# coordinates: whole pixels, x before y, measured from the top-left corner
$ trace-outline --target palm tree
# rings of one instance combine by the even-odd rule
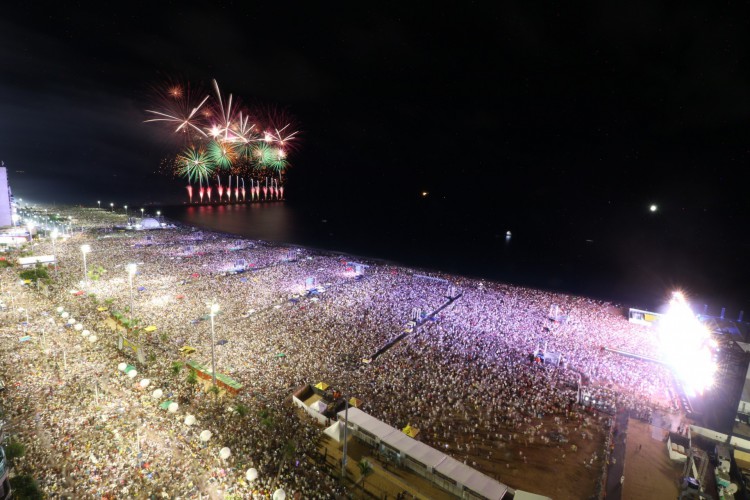
[[[367,476],[373,472],[373,468],[370,462],[366,459],[362,459],[358,462],[358,466],[360,470],[361,477],[360,479],[362,484],[361,485],[364,492],[365,486],[365,480]]]

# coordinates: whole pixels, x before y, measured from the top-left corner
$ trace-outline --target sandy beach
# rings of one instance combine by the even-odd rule
[[[361,409],[399,429],[409,425],[421,430],[417,438],[511,487],[557,498],[591,498],[599,495],[606,465],[611,416],[577,404],[578,381],[584,376],[589,393],[621,410],[669,409],[669,374],[663,368],[601,350],[605,346],[657,357],[656,341],[646,328],[630,324],[620,308],[602,301],[453,276],[367,261],[363,276],[357,277],[351,256],[249,240],[182,226],[143,231],[115,230],[112,225],[125,223],[125,216],[95,209],[55,208],[79,230],[54,242],[59,268],[49,270],[49,285],[19,282],[19,267],[2,268],[2,325],[0,329],[0,373],[7,387],[1,407],[12,428],[5,430],[27,446],[26,456],[17,461],[15,473],[33,475],[49,498],[268,498],[279,488],[295,498],[334,498],[340,495],[362,496],[361,490],[340,485],[335,469],[314,459],[324,444],[321,427],[296,413],[290,398],[296,387],[323,381],[362,400]],[[450,286],[463,293],[460,298],[369,365],[360,362],[401,332],[416,312],[430,312],[444,302]],[[210,384],[189,380],[188,359],[210,367],[213,343],[216,370],[244,386],[237,396],[209,391]],[[132,351],[118,351],[118,331],[143,348],[146,363],[138,363]],[[529,355],[540,350],[563,356],[557,367],[534,362]],[[27,249],[35,255],[53,254],[51,239],[37,237]],[[134,319],[139,328],[127,333],[113,318]],[[117,369],[122,362],[137,368],[132,377]],[[248,264],[245,273],[229,272],[242,259]],[[212,343],[210,304],[217,303]],[[86,280],[81,249],[87,243],[92,249],[86,256]],[[308,278],[314,278],[317,293],[307,293]],[[138,267],[131,281],[126,267],[130,262]],[[178,403],[174,413],[162,407],[165,401]],[[550,311],[560,311],[565,320],[550,320]],[[245,477],[250,467],[259,473],[253,482]],[[205,429],[212,433],[208,442],[198,438]],[[231,450],[228,459],[219,456],[223,447]],[[188,415],[195,416],[195,425],[184,424]],[[185,346],[196,351],[186,357]]]

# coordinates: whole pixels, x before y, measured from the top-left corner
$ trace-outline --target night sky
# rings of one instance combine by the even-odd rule
[[[297,118],[303,132],[300,151],[292,157],[287,189],[303,200],[325,195],[398,203],[426,190],[435,203],[470,205],[492,217],[499,211],[520,210],[551,214],[554,223],[596,227],[600,231],[623,232],[649,226],[649,236],[663,234],[674,246],[693,245],[731,249],[706,258],[731,255],[725,266],[746,270],[748,207],[746,173],[750,159],[750,37],[745,10],[724,2],[674,5],[645,1],[562,9],[559,5],[528,2],[478,4],[474,2],[344,6],[317,2],[282,5],[267,2],[207,3],[175,2],[144,7],[108,2],[72,7],[66,2],[43,6],[5,5],[0,20],[0,159],[5,161],[14,193],[29,200],[94,204],[96,199],[121,203],[167,202],[184,197],[183,182],[155,173],[163,159],[174,155],[179,145],[161,126],[144,124],[155,86],[172,78],[207,85],[212,78],[245,102],[285,108]],[[744,279],[734,279],[732,289],[750,299]],[[656,215],[647,211],[652,202],[660,207]]]

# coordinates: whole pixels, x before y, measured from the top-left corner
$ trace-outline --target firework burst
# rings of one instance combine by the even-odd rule
[[[160,105],[145,112],[149,115],[145,122],[159,122],[168,124],[186,140],[186,149],[170,162],[173,174],[205,186],[205,194],[210,198],[210,178],[222,171],[237,176],[272,176],[283,182],[282,176],[289,167],[289,152],[295,151],[298,143],[298,132],[293,118],[284,112],[268,108],[252,111],[242,107],[239,100],[231,94],[223,94],[216,80],[212,80],[212,94],[191,91],[190,85],[172,82],[156,90]]]
[[[224,170],[228,170],[231,168],[236,156],[233,144],[225,141],[215,140],[209,143],[207,151],[207,157],[209,161],[219,169]]]
[[[177,157],[177,175],[184,177],[190,182],[207,182],[209,176],[213,174],[215,170],[214,164],[210,161],[208,156],[203,148],[198,148],[190,147],[182,154]]]

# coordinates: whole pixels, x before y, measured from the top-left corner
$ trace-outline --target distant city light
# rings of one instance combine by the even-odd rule
[[[656,212],[658,207],[656,206],[658,205],[653,204],[651,205],[650,206],[650,211],[652,212]]]
[[[423,191],[421,194],[423,198],[424,197],[428,196],[429,193],[427,191]]]

